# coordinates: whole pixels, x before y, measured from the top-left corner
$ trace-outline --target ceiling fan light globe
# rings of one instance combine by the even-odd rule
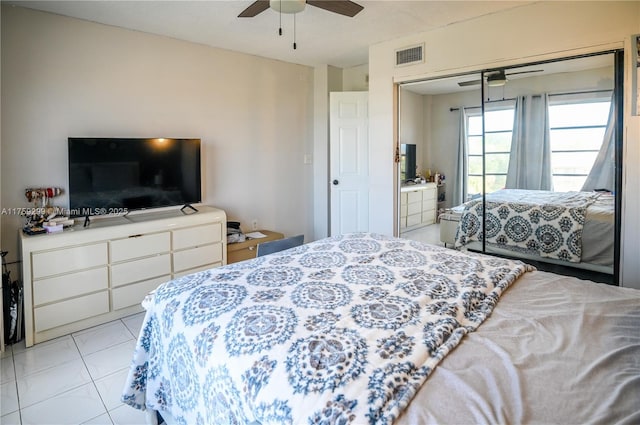
[[[304,10],[306,5],[306,0],[270,0],[270,8],[278,12],[282,13],[293,14],[298,13]]]
[[[506,79],[488,79],[487,81],[487,85],[490,87],[500,87],[505,85],[507,81]]]

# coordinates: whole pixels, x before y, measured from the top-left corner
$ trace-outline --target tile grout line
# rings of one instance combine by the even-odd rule
[[[98,389],[94,379],[85,360],[85,358],[81,351],[73,334],[71,334],[74,344],[79,353],[83,363],[91,380],[91,383],[97,394],[104,408],[104,413],[99,414],[92,418],[89,418],[86,422],[90,420],[94,419],[104,414],[108,414],[108,410],[105,402],[103,398]],[[113,424],[113,422],[109,414],[109,419]]]
[[[114,421],[104,399],[97,386],[96,381],[91,374],[88,366],[86,363],[84,355],[80,354],[83,362],[88,371],[91,378],[91,382],[93,385],[105,409],[105,412],[100,414],[93,418],[88,420],[94,419],[106,413],[110,420],[113,425]],[[126,324],[122,319],[117,319],[124,327],[134,340],[136,340],[136,338]],[[110,375],[107,375],[99,379],[105,378]],[[111,410],[115,410],[121,406],[119,406]],[[77,343],[75,342],[75,338],[73,338],[76,345],[77,347]],[[92,352],[87,354],[93,354]],[[118,373],[117,371],[112,373]],[[120,403],[123,405],[125,403]],[[79,346],[78,348],[80,353]]]
[[[114,420],[111,413],[112,411],[117,409],[126,404],[121,403],[121,405],[111,410],[109,410],[104,399],[102,395],[98,389],[96,383],[96,381],[90,373],[91,380],[102,403],[105,408],[105,412],[109,419],[112,424],[115,424]],[[118,319],[122,324],[129,334],[132,336],[133,340],[137,341],[137,339],[129,328],[126,324],[122,319]],[[90,419],[91,420],[103,415],[102,414]],[[99,379],[103,379],[110,375],[107,375]],[[84,356],[81,356],[84,363]],[[88,370],[88,367],[85,362],[85,366]],[[114,374],[119,372],[115,371]]]
[[[12,343],[11,348],[11,357],[10,355],[12,365],[13,373],[13,378],[15,389],[16,398],[17,404],[18,409],[17,407],[18,416],[20,420],[20,423],[22,423],[20,399],[20,396],[18,390],[17,380],[17,376],[15,362],[15,355],[13,345]],[[9,412],[12,413],[14,412]]]

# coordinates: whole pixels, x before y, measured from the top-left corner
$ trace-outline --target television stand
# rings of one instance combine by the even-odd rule
[[[192,212],[198,212],[198,210],[190,204],[186,204],[179,210],[184,213],[185,213],[184,210],[186,209],[190,209],[194,211]]]

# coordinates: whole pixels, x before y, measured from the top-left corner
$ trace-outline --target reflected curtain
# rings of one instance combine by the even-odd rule
[[[511,149],[506,184],[506,188],[536,190],[553,190],[552,181],[550,136],[548,106],[548,95],[546,94],[519,96],[516,101]]]
[[[459,107],[459,131],[457,145],[457,156],[452,197],[453,206],[459,205],[465,202],[467,197],[467,176],[468,168],[467,145],[467,117],[463,107]]]
[[[605,189],[613,192],[615,181],[614,173],[615,155],[614,137],[615,123],[615,103],[612,95],[606,130],[603,139],[602,145],[591,170],[581,190],[584,191],[590,191],[598,189]]]

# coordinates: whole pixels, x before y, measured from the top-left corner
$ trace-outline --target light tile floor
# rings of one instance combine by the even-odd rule
[[[6,425],[21,424],[55,425],[60,424],[145,424],[144,413],[121,403],[120,398],[133,354],[137,337],[144,317],[144,312],[26,348],[24,341],[7,347],[1,357],[0,384],[0,424]]]
[[[443,246],[445,245],[440,241],[439,223],[433,224],[416,229],[404,232],[402,232],[400,236],[403,238],[436,245]]]

